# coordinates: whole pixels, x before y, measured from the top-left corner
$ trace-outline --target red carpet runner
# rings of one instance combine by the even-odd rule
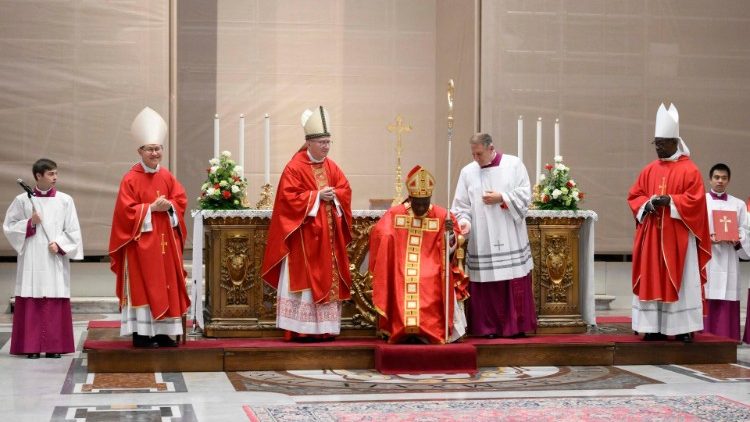
[[[470,344],[426,345],[394,345],[380,344],[375,346],[375,369],[384,374],[423,374],[446,373],[468,373],[473,374],[477,372],[477,363],[476,348]]]

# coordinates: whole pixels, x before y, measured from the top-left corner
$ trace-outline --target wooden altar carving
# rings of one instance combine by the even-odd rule
[[[581,316],[579,296],[579,231],[584,218],[542,217],[540,218],[527,218],[527,225],[534,263],[533,276],[533,288],[538,320],[537,333],[576,333],[585,332],[587,328]]]
[[[206,277],[204,320],[204,334],[209,337],[281,337],[283,332],[275,328],[276,312],[276,291],[261,280],[260,273],[267,237],[270,213],[260,214],[256,212],[250,216],[209,216],[204,219],[204,234]],[[579,229],[585,218],[551,217],[526,217],[534,263],[533,286],[539,324],[537,333],[567,333],[584,332],[587,326],[582,319],[579,301]],[[370,231],[379,217],[371,213],[355,214],[352,229],[353,240],[348,247],[352,280],[352,299],[343,303],[342,310],[341,336],[374,336],[377,314],[372,303],[371,275],[366,271]]]
[[[283,333],[276,328],[276,291],[261,279],[260,274],[270,219],[263,217],[219,217],[204,219],[206,286],[204,317],[205,325],[204,334],[209,337],[279,337]],[[377,220],[377,217],[355,217],[352,229],[353,240],[348,247],[352,280],[352,300],[344,302],[342,308],[342,336],[374,336],[376,315],[372,302],[371,276],[367,273],[366,262],[369,245],[370,230]]]

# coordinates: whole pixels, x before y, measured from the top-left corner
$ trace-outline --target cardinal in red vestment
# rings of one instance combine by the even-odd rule
[[[111,269],[116,275],[116,290],[122,314],[121,323],[121,335],[133,334],[133,344],[137,347],[174,347],[178,344],[168,336],[183,334],[181,319],[191,304],[185,286],[186,273],[183,266],[183,249],[186,236],[184,217],[187,201],[185,190],[178,180],[166,169],[160,166],[167,129],[166,124],[158,113],[147,107],[134,120],[131,130],[134,138],[139,145],[138,152],[142,160],[132,166],[121,181],[114,210],[109,247]]]
[[[416,339],[439,344],[455,341],[465,333],[466,321],[462,307],[457,304],[468,297],[468,277],[455,265],[449,263],[449,273],[446,281],[446,249],[455,245],[459,233],[457,221],[446,209],[430,203],[435,180],[431,174],[417,165],[407,176],[406,186],[409,192],[409,201],[389,209],[372,229],[370,239],[369,269],[372,274],[373,302],[379,315],[378,329],[388,336],[389,344]],[[446,245],[445,236],[447,231],[450,239]]]
[[[277,290],[277,327],[287,330],[287,339],[329,339],[340,333],[341,301],[350,298],[351,279],[347,247],[352,238],[350,230],[352,224],[351,189],[343,172],[334,161],[327,157],[331,147],[330,122],[327,111],[322,107],[303,113],[302,124],[306,134],[306,143],[292,158],[283,171],[276,194],[262,269],[262,278]]]
[[[668,110],[662,104],[657,115],[656,134],[654,144],[659,159],[652,162],[644,168],[629,191],[628,203],[636,220],[636,230],[633,249],[632,276],[632,285],[634,296],[633,319],[633,330],[646,333],[645,340],[664,340],[668,334],[687,342],[691,341],[691,333],[702,329],[702,308],[703,286],[706,281],[706,266],[711,257],[711,247],[704,187],[700,172],[689,156],[689,151],[679,135],[677,110],[672,104]]]

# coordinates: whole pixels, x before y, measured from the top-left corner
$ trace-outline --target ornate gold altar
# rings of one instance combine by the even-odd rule
[[[585,218],[539,216],[541,217],[527,217],[527,226],[534,264],[533,275],[533,287],[538,319],[537,333],[576,333],[585,332],[587,328],[581,314],[579,296],[580,286],[579,255],[579,230]]]
[[[261,280],[260,271],[271,212],[263,210],[204,212],[195,218],[203,218],[205,269],[206,280],[205,287],[204,334],[209,337],[280,337],[283,333],[275,328],[276,304],[275,290]],[[585,217],[556,216],[555,212],[530,211],[527,222],[534,263],[533,279],[535,300],[539,322],[538,333],[571,333],[586,331],[586,324],[581,316],[579,289],[579,230]],[[354,212],[353,240],[348,249],[353,283],[352,300],[343,303],[341,336],[375,336],[376,314],[372,305],[371,281],[367,273],[367,257],[370,229],[384,212],[379,210]]]

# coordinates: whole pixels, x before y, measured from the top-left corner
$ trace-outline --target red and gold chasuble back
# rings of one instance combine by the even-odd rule
[[[446,293],[444,259],[446,246],[444,240],[446,209],[433,206],[424,217],[416,217],[403,204],[390,209],[381,219],[372,231],[370,250],[370,270],[373,275],[373,301],[380,315],[379,328],[389,335],[389,342],[394,344],[410,334],[425,338],[433,343],[445,343],[447,334],[445,329],[446,317],[451,328],[454,309],[454,279],[450,281]],[[447,315],[445,307],[446,302],[448,306]]]

